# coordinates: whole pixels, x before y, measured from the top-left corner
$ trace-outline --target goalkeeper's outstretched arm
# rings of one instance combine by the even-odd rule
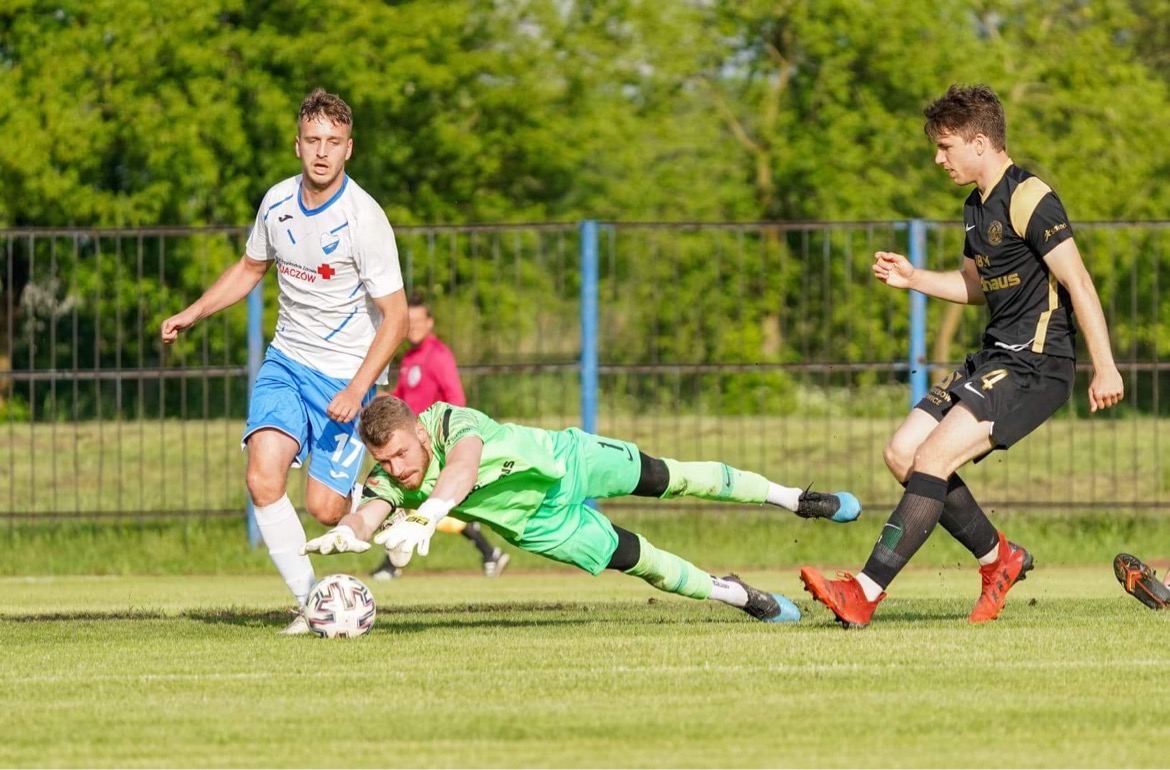
[[[339,521],[338,526],[348,526],[353,532],[356,538],[367,542],[392,512],[394,507],[388,502],[379,499],[365,502],[355,511],[345,516]]]
[[[364,504],[356,511],[346,516],[332,529],[322,535],[307,541],[300,549],[301,556],[311,553],[326,555],[334,553],[362,553],[370,548],[368,541],[371,535],[393,510],[393,505],[383,500],[373,500]]]

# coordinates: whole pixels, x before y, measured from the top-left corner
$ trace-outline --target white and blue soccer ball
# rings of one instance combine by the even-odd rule
[[[367,633],[374,623],[376,612],[375,601],[367,586],[357,578],[346,574],[332,574],[321,579],[310,593],[305,608],[305,618],[312,633],[323,638],[354,638]]]

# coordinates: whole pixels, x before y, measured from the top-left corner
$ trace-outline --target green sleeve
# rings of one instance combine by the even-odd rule
[[[382,500],[391,504],[393,511],[403,506],[403,490],[394,483],[386,472],[380,465],[375,465],[369,473],[362,490],[362,503],[374,500]]]
[[[458,407],[443,403],[425,411],[420,418],[432,441],[432,445],[436,455],[444,460],[450,449],[461,440],[470,436],[476,437],[486,444],[488,440],[499,432],[500,425],[483,413],[466,407]]]

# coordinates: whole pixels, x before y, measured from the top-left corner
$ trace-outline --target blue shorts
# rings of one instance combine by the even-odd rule
[[[358,419],[342,424],[326,416],[326,409],[334,397],[349,384],[346,380],[329,377],[290,358],[270,345],[252,390],[248,419],[242,439],[242,447],[246,447],[247,438],[258,429],[271,428],[279,430],[298,442],[299,448],[291,467],[302,467],[306,457],[310,457],[308,474],[344,496],[349,495],[362,469],[365,448],[358,434]],[[376,388],[372,387],[363,399],[363,407],[375,396]]]

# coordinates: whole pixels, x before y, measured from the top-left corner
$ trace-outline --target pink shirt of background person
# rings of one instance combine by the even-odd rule
[[[447,346],[432,333],[434,321],[424,300],[419,296],[411,296],[409,304],[409,330],[407,336],[410,347],[402,359],[397,383],[392,394],[404,400],[417,415],[439,400],[457,406],[466,406],[466,400],[453,353]]]

